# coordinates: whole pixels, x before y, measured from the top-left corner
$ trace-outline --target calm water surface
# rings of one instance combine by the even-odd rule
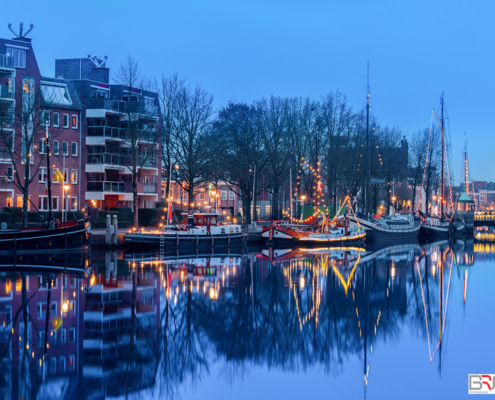
[[[468,398],[468,373],[495,373],[495,352],[490,342],[495,325],[491,316],[495,298],[495,245],[489,242],[447,241],[430,244],[406,243],[382,243],[378,247],[331,249],[216,250],[216,255],[166,255],[163,261],[152,253],[105,252],[1,256],[0,297],[0,399],[103,399],[107,398],[154,399],[323,399]]]

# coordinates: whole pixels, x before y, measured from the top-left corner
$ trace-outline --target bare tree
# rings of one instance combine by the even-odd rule
[[[174,155],[175,135],[178,129],[178,119],[179,95],[185,87],[185,80],[175,73],[168,77],[162,76],[160,94],[161,113],[162,117],[161,130],[161,145],[162,163],[167,173],[167,180],[166,195],[170,192],[169,172],[174,162]]]
[[[409,168],[413,186],[412,191],[412,204],[414,208],[417,202],[416,199],[416,188],[422,184],[425,165],[428,149],[429,128],[425,128],[424,130],[420,130],[412,136],[411,145],[411,150],[409,153]],[[419,200],[421,200],[422,193],[419,193]],[[421,208],[419,204],[418,209]]]
[[[158,104],[158,98],[154,99],[153,92],[150,91],[151,85],[149,81],[141,71],[136,60],[129,55],[125,62],[121,64],[116,73],[115,80],[117,84],[121,86],[123,103],[119,106],[122,116],[121,126],[125,129],[125,146],[126,152],[117,156],[119,162],[124,162],[130,172],[132,179],[133,207],[134,211],[134,225],[138,227],[138,213],[139,207],[138,182],[144,168],[161,170],[157,158],[160,135],[156,134],[159,128],[160,116]]]
[[[212,157],[208,149],[208,145],[209,135],[211,131],[213,116],[213,96],[203,89],[198,85],[193,88],[181,84],[180,90],[177,91],[177,105],[175,109],[175,119],[176,124],[173,137],[173,155],[179,166],[179,179],[187,184],[188,198],[189,203],[193,203],[195,196],[195,188],[208,180],[211,168]]]
[[[29,188],[37,176],[41,165],[45,162],[46,157],[44,144],[45,132],[44,119],[47,114],[43,113],[42,106],[49,106],[51,99],[43,99],[38,79],[38,81],[28,75],[22,78],[22,87],[14,92],[15,108],[2,105],[0,109],[0,157],[8,160],[12,165],[11,178],[23,194],[22,219],[22,226],[27,228],[28,216]],[[41,147],[37,145],[39,139]]]

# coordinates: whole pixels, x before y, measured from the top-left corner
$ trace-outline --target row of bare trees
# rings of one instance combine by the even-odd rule
[[[317,204],[315,189],[318,179],[324,186],[324,196],[320,204],[338,206],[338,200],[348,192],[362,197],[367,175],[371,169],[372,184],[372,208],[376,208],[378,200],[385,197],[389,203],[391,188],[408,177],[409,169],[407,143],[398,127],[382,127],[375,119],[370,122],[369,132],[370,144],[366,146],[366,116],[363,109],[356,111],[350,106],[346,96],[339,92],[331,92],[320,99],[271,97],[249,103],[233,101],[215,112],[213,105],[213,96],[198,86],[190,87],[185,80],[176,74],[162,78],[160,93],[162,114],[162,156],[164,168],[168,171],[174,169],[172,178],[184,184],[191,204],[204,181],[224,182],[241,198],[245,221],[250,223],[252,202],[262,190],[268,192],[272,200],[272,218],[281,218],[282,204],[291,195],[288,191],[290,171],[292,170],[293,188],[298,187],[298,195],[304,195],[312,200],[311,206]],[[318,157],[320,164],[320,178],[302,163],[303,158],[316,170]],[[252,188],[256,179],[255,194]]]

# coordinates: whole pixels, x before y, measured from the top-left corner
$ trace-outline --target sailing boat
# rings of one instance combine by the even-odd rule
[[[445,177],[444,168],[444,117],[443,113],[444,109],[444,95],[442,91],[441,104],[441,121],[438,121],[438,118],[434,110],[433,111],[441,129],[441,160],[440,183],[440,216],[435,216],[426,214],[418,210],[418,214],[421,218],[422,222],[421,225],[420,236],[428,238],[439,237],[446,237],[460,234],[464,231],[465,225],[464,221],[454,217],[448,218],[444,211],[444,181]]]
[[[372,218],[360,213],[353,214],[349,216],[350,223],[352,228],[361,227],[366,231],[366,241],[389,240],[404,240],[418,237],[420,226],[415,221],[413,215],[402,215],[396,214],[392,216],[386,216],[378,218]],[[369,64],[368,62],[367,79],[367,83],[366,124],[366,147],[369,155],[370,154],[369,127],[370,102],[369,83]],[[370,197],[370,189],[367,185],[371,183],[371,163],[369,162],[368,172],[364,189],[364,195],[365,211],[367,208],[368,200]],[[344,219],[344,216],[337,216],[336,220]]]

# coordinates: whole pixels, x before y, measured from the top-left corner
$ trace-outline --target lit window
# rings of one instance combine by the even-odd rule
[[[16,280],[16,292],[20,292],[22,289],[22,281],[20,278]]]
[[[17,196],[17,207],[22,208],[23,200],[23,196]]]
[[[69,358],[69,371],[74,371],[75,367],[75,355],[70,355]]]
[[[72,129],[77,129],[78,127],[78,116],[73,114],[72,117]]]
[[[11,281],[12,280],[8,279],[6,281],[6,292],[8,295],[11,291]]]
[[[70,199],[71,209],[71,211],[77,211],[77,197],[74,197]]]
[[[77,184],[77,170],[72,170],[71,175],[71,184]]]

